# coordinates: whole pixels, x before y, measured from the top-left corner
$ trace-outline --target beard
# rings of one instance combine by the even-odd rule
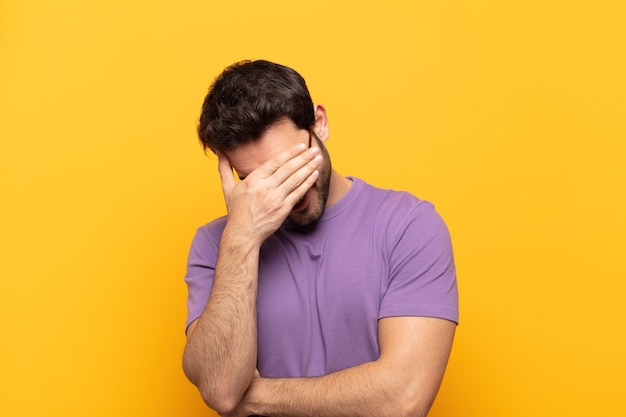
[[[300,212],[293,212],[288,216],[294,223],[300,226],[306,226],[312,224],[321,218],[324,212],[328,198],[329,192],[332,167],[328,152],[323,143],[315,136],[314,138],[320,149],[323,161],[319,169],[319,177],[312,187],[307,192],[304,198],[309,200],[306,208]]]

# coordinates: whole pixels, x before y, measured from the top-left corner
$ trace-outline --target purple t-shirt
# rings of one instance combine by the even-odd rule
[[[257,310],[258,334],[258,369],[264,377],[304,377],[319,376],[379,358],[377,322],[380,318],[394,316],[421,316],[442,318],[458,323],[458,300],[455,268],[448,230],[432,205],[407,193],[376,188],[356,178],[351,178],[353,183],[347,194],[339,201],[326,209],[322,217],[313,227],[303,230],[288,219],[263,245],[260,253]],[[187,325],[201,316],[211,291],[220,238],[227,220],[222,217],[198,229],[190,250],[186,280],[189,289]]]

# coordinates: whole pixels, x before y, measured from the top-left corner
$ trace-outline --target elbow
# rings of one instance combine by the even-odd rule
[[[209,389],[201,384],[198,389],[202,398],[206,404],[220,415],[229,415],[234,411],[239,403],[240,399],[225,393],[219,393]]]
[[[401,384],[389,384],[388,398],[392,401],[387,401],[387,407],[381,415],[399,417],[427,417],[436,395],[435,391],[427,387],[414,381],[403,380]]]
[[[214,410],[220,415],[228,415],[236,408],[241,398],[232,393],[230,393],[223,389],[220,389],[214,384],[209,383],[199,372],[197,367],[190,363],[186,355],[184,356],[183,365],[183,370],[188,379],[196,386],[203,400],[210,408]]]
[[[409,393],[407,392],[402,401],[398,401],[398,409],[394,411],[396,416],[405,417],[425,417],[427,416],[434,401],[434,398],[430,398],[427,396],[420,395],[419,393]]]
[[[428,413],[430,407],[426,407],[422,404],[417,404],[413,406],[408,404],[404,404],[406,405],[400,409],[396,415],[402,417],[427,417]]]

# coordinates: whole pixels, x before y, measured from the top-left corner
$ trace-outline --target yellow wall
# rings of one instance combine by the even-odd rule
[[[0,3],[0,416],[204,416],[204,405],[181,371],[186,289],[183,282],[187,249],[196,227],[223,212],[215,159],[205,157],[196,141],[195,126],[201,101],[212,79],[224,66],[244,58],[265,58],[293,66],[307,78],[315,100],[325,104],[331,119],[330,151],[338,170],[386,187],[407,189],[436,203],[451,229],[457,258],[461,296],[461,324],[445,382],[431,415],[496,417],[624,415],[625,290],[626,90],[625,10],[622,1],[393,1],[368,5],[362,1],[266,2],[153,1],[5,0]]]

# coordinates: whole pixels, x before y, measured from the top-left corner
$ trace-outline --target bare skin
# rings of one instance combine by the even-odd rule
[[[380,359],[319,377],[309,378],[263,378],[257,374],[237,407],[232,412],[223,415],[230,417],[241,417],[253,415],[303,417],[324,416],[329,417],[368,416],[384,417],[413,416],[422,417],[426,416],[435,398],[443,376],[452,345],[456,324],[442,319],[422,317],[392,317],[379,320],[379,343],[381,351]]]
[[[322,161],[317,148],[307,150],[304,145],[298,144],[268,160],[241,182],[235,181],[229,159],[222,153],[218,153],[219,167],[228,213],[228,220],[220,244],[213,288],[203,315],[189,326],[187,345],[184,352],[183,365],[188,378],[197,386],[208,405],[221,413],[235,407],[250,384],[255,372],[257,347],[256,324],[256,307],[258,260],[260,247],[264,240],[278,228],[289,214],[292,208],[314,184],[319,174],[317,168]]]
[[[220,244],[213,288],[203,315],[189,326],[183,364],[187,376],[199,389],[206,403],[222,416],[241,417],[252,415],[277,416],[425,416],[434,400],[442,379],[453,342],[456,325],[446,320],[423,317],[393,317],[381,319],[378,324],[380,356],[377,360],[316,378],[264,378],[256,372],[257,348],[256,298],[257,294],[259,253],[261,245],[288,217],[297,222],[312,218],[323,211],[322,203],[328,206],[339,200],[349,189],[351,182],[331,169],[322,156],[318,145],[307,149],[308,133],[287,122],[274,125],[257,141],[242,146],[226,155],[218,152],[220,174],[228,212],[228,219]],[[328,139],[328,127],[325,109],[319,105],[316,109],[316,132],[322,143]],[[319,198],[325,172],[328,172],[328,199],[324,202]],[[245,179],[238,183],[232,169]]]

